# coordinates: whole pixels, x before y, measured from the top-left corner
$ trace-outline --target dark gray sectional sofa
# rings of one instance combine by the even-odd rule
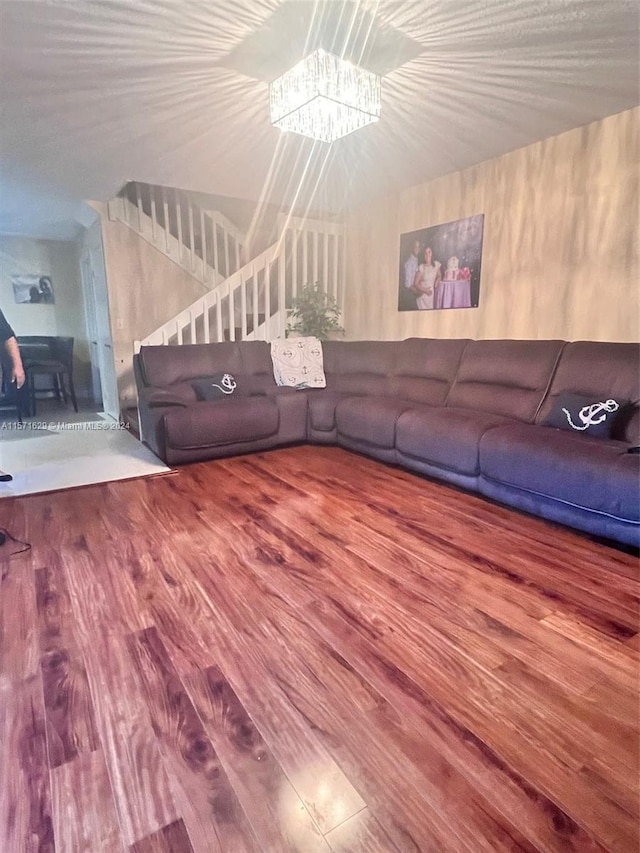
[[[409,339],[404,341],[324,342],[323,347],[327,389],[297,390],[275,386],[268,343],[248,342],[172,347],[144,347],[134,360],[143,440],[168,464],[180,464],[276,447],[297,442],[335,444],[475,491],[506,504],[620,542],[640,546],[640,456],[627,451],[640,443],[640,348],[639,344],[549,341]],[[542,425],[561,391],[629,401],[617,418],[611,438],[594,438]],[[239,384],[233,399],[198,402],[191,381],[222,372],[233,373]]]

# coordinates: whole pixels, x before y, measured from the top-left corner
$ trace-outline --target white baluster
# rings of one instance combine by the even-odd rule
[[[317,231],[314,230],[312,236],[312,283],[315,284],[318,280],[318,240],[319,236]],[[324,284],[321,288],[324,289]]]
[[[302,229],[301,234],[303,242],[302,246],[303,248],[303,255],[302,264],[303,268],[302,285],[303,286],[309,283],[308,260],[308,245],[310,233]]]
[[[152,237],[152,241],[155,245],[157,238],[157,215],[155,195],[155,187],[151,186],[149,188],[151,203],[151,215]]]
[[[247,339],[247,296],[246,291],[248,278],[241,277],[240,291],[241,301],[241,340]]]
[[[205,284],[208,280],[208,272],[207,263],[206,242],[205,219],[204,210],[201,208],[200,215],[201,241],[202,260],[203,278]]]
[[[165,250],[167,254],[169,254],[170,238],[170,232],[169,211],[167,193],[166,187],[162,187],[162,196],[163,210],[165,234]]]
[[[143,214],[142,199],[140,185],[136,182],[136,198],[138,217],[138,232],[142,234],[143,232]]]
[[[264,313],[265,317],[264,332],[265,340],[270,340],[271,320],[271,307],[270,303],[271,287],[271,259],[268,259],[265,266],[264,285]]]
[[[184,344],[183,343],[183,329],[179,321],[176,321],[177,337],[177,343],[180,345]]]
[[[190,309],[189,313],[190,321],[190,342],[193,344],[197,343],[196,322],[196,316],[194,311]]]
[[[285,258],[285,253],[282,248],[278,260],[278,318],[284,318],[284,329],[276,329],[276,335],[283,335],[287,325],[286,320],[287,315],[285,303],[286,299]],[[283,247],[284,249],[284,240]]]
[[[210,306],[207,298],[203,300],[204,311],[203,315],[204,337],[204,343],[210,343]]]
[[[257,332],[259,324],[259,296],[258,289],[259,283],[258,278],[259,278],[257,269],[253,268],[253,331],[254,339],[257,339]]]
[[[329,291],[329,236],[327,231],[325,230],[323,234],[323,289],[327,294]]]
[[[174,191],[177,221],[178,241],[178,260],[181,264],[183,255],[183,234],[181,210],[180,198],[177,189],[174,190]]]
[[[213,267],[215,271],[219,274],[218,244],[217,236],[217,219],[214,215],[212,218],[213,224]]]
[[[340,265],[340,279],[337,285],[336,296],[342,310],[344,309],[345,290],[346,270],[346,236],[344,233],[338,237],[340,249],[341,264]]]
[[[238,239],[238,235],[237,232],[234,236],[235,248],[235,270],[239,270],[241,265],[240,260],[240,247]]]
[[[339,262],[339,238],[337,234],[334,234],[333,243],[333,272],[331,290],[331,295],[337,300],[338,288],[338,282],[339,270],[338,266]]]
[[[228,278],[230,276],[229,257],[228,233],[223,226],[224,241],[225,255],[225,278]]]
[[[235,321],[234,298],[234,290],[229,286],[228,301],[229,327],[229,341],[235,341]]]
[[[298,229],[291,229],[292,241],[292,262],[291,267],[292,273],[291,292],[292,298],[296,298],[297,294],[298,261]]]
[[[188,214],[189,235],[190,255],[190,268],[192,272],[195,270],[195,242],[194,227],[193,206],[189,201]]]
[[[222,312],[220,298],[217,296],[215,305],[216,313],[216,326],[217,340],[221,343],[224,339],[222,320]]]

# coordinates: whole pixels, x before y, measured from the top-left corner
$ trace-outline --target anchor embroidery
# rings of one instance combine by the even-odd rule
[[[236,390],[237,384],[233,376],[229,374],[224,374],[220,384],[212,383],[212,387],[219,389],[222,393],[231,394]]]
[[[564,407],[562,410],[566,415],[569,425],[576,430],[583,431],[594,425],[601,423],[605,420],[608,414],[615,412],[619,409],[619,405],[615,400],[609,399],[582,408],[579,413],[579,417],[582,425],[576,425],[572,420],[570,411]]]

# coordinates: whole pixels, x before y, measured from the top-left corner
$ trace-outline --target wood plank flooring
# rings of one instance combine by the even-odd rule
[[[637,558],[568,531],[336,448],[300,447],[192,466],[169,475],[0,502],[0,525],[32,543],[32,552],[9,560],[10,544],[0,548],[0,851],[30,851],[171,853],[369,853],[553,851],[636,853],[638,846],[638,686],[639,610]]]

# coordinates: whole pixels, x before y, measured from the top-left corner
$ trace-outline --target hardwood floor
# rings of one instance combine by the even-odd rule
[[[258,853],[413,853],[417,851],[617,851],[638,851],[638,560],[567,531],[335,448],[303,447],[191,466],[174,474],[0,502],[0,525],[32,543],[31,553],[8,560],[9,543],[1,548],[0,847],[2,851]]]

